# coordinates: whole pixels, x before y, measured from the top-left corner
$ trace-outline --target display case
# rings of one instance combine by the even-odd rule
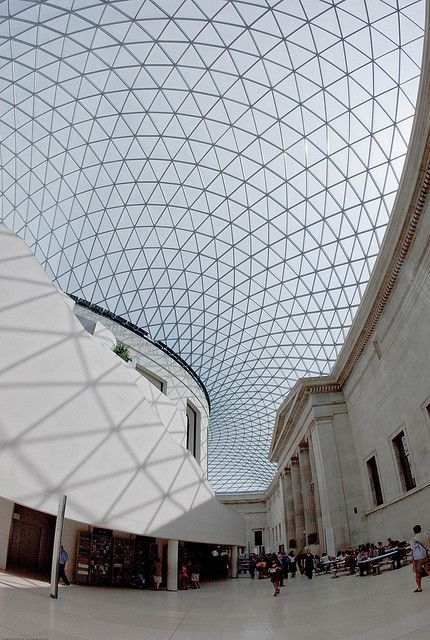
[[[80,531],[78,537],[76,560],[76,582],[79,584],[89,584],[90,570],[91,534],[87,531]]]
[[[113,548],[112,569],[112,586],[129,586],[133,584],[134,568],[134,539],[114,538]]]
[[[90,584],[108,586],[111,584],[112,576],[112,566],[113,534],[112,530],[98,528],[94,528],[93,531],[91,546],[90,573]]]

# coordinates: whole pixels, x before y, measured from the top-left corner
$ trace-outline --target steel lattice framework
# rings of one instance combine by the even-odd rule
[[[266,460],[275,408],[298,377],[327,373],[342,344],[368,280],[392,208],[411,129],[420,71],[425,0],[64,0],[50,1],[11,0],[0,2],[0,118],[1,216],[5,223],[22,235],[59,286],[147,328],[154,339],[161,339],[185,359],[205,382],[211,397],[210,478],[217,491],[245,491],[265,488],[274,472]]]

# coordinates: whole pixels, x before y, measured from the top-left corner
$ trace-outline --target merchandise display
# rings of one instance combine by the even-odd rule
[[[107,586],[111,584],[112,574],[112,558],[113,536],[112,530],[98,528],[94,528],[93,532],[91,548],[90,575],[90,584]]]
[[[78,535],[76,562],[76,582],[80,584],[121,587],[119,586],[143,588],[151,586],[151,567],[158,555],[158,546],[153,538],[136,535],[128,538],[114,536],[112,530],[94,527],[91,533],[87,531],[80,531]]]
[[[91,538],[90,533],[86,531],[79,531],[76,561],[76,580],[78,584],[89,584],[90,568],[90,560]]]
[[[112,569],[112,586],[130,586],[132,583],[134,572],[134,540],[130,539],[114,538]]]

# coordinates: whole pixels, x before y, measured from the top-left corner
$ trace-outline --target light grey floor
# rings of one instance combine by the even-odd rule
[[[394,640],[430,640],[430,578],[423,580],[423,593],[413,594],[414,584],[411,568],[405,567],[398,571],[384,573],[380,576],[363,578],[344,576],[337,579],[321,576],[311,581],[299,576],[282,589],[279,597],[274,598],[270,582],[245,578],[207,585],[201,590],[174,593],[79,587],[61,587],[59,601],[50,600],[48,584],[0,573],[0,639],[39,640],[275,640]]]

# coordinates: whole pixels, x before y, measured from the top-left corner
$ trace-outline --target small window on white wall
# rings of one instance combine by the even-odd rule
[[[372,456],[366,463],[368,472],[372,498],[374,506],[380,506],[383,502],[383,497],[378,468],[377,465],[376,457]]]
[[[199,461],[200,437],[200,416],[196,409],[187,402],[187,408],[186,412],[187,420],[187,439],[186,448],[190,451],[197,461]]]
[[[166,385],[164,381],[148,371],[142,368],[140,365],[136,365],[136,370],[160,391],[165,394],[166,392]]]
[[[408,491],[416,487],[416,479],[411,456],[408,444],[404,431],[403,430],[392,440],[397,462],[403,491]]]

